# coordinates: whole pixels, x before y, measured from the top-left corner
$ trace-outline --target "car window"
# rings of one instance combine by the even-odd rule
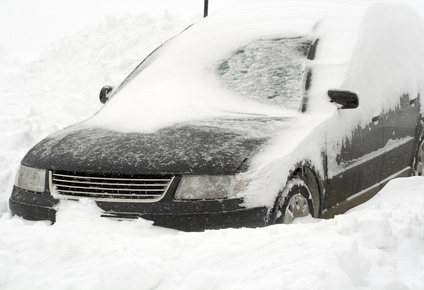
[[[300,108],[304,94],[304,73],[306,60],[311,43],[310,41],[300,38],[284,38],[282,39],[271,39],[254,41],[238,50],[229,57],[218,63],[216,67],[216,72],[224,86],[240,95],[263,103],[274,104],[287,108],[296,109]]]

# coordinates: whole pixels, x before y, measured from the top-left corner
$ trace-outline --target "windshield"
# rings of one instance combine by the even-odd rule
[[[229,56],[215,63],[212,67],[213,74],[217,76],[222,87],[236,94],[248,99],[266,104],[277,105],[284,108],[291,109],[299,109],[304,95],[304,85],[306,58],[311,45],[311,41],[299,37],[293,38],[261,39],[250,43],[229,54]],[[133,72],[127,77],[114,93],[116,93],[134,79],[139,73],[152,64],[156,56],[161,50],[164,44],[155,50],[135,68]],[[211,70],[209,63],[205,61],[204,68],[209,71]]]
[[[286,38],[284,39],[274,39],[254,41],[238,50],[226,59],[218,63],[216,71],[220,79],[225,87],[244,97],[249,98],[262,103],[275,104],[287,108],[296,109],[300,108],[304,91],[304,71],[306,59],[311,42],[300,38]]]
[[[114,130],[129,132],[152,132],[178,123],[220,118],[248,118],[255,117],[278,118],[293,118],[302,117],[301,105],[306,96],[305,92],[307,55],[313,35],[309,35],[318,20],[313,17],[293,17],[292,13],[284,9],[277,13],[261,14],[254,9],[238,11],[237,15],[217,14],[200,21],[158,48],[143,61],[113,93],[105,105],[90,121],[90,125],[105,127]],[[270,8],[265,4],[264,9]]]

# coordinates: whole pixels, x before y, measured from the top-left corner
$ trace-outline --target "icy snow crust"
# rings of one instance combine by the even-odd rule
[[[210,119],[206,121],[183,123],[161,129],[154,133],[122,133],[103,129],[81,128],[83,124],[75,125],[79,130],[71,128],[59,132],[48,137],[38,144],[27,154],[21,163],[38,168],[50,168],[72,172],[76,170],[83,172],[117,174],[151,174],[155,175],[170,174],[233,174],[239,171],[242,164],[248,166],[246,160],[259,150],[260,146],[267,142],[275,132],[281,130],[290,124],[290,119],[241,118],[243,119]]]
[[[121,222],[100,218],[99,209],[88,200],[62,202],[56,224],[47,226],[47,222],[29,222],[9,215],[7,207],[16,167],[27,150],[46,135],[88,117],[100,108],[97,98],[99,87],[106,83],[119,83],[142,58],[158,45],[187,26],[195,19],[200,19],[201,1],[185,1],[177,12],[163,8],[173,6],[174,1],[155,0],[154,5],[160,6],[160,12],[147,9],[152,1],[136,1],[141,14],[126,15],[119,9],[113,10],[115,17],[110,17],[95,27],[89,27],[57,43],[35,62],[29,64],[13,63],[20,69],[11,74],[5,73],[13,56],[13,50],[0,50],[1,73],[0,157],[0,289],[6,289],[234,289],[424,289],[424,251],[423,180],[419,177],[393,180],[371,201],[342,216],[329,220],[304,219],[301,224],[278,225],[260,229],[231,229],[198,233],[184,233],[158,228],[143,220]],[[306,116],[309,122],[325,119],[316,112],[335,117],[328,127],[342,131],[349,129],[335,126],[341,117],[332,104],[327,103],[326,91],[329,87],[351,89],[346,74],[347,64],[352,65],[350,48],[357,40],[339,34],[333,44],[339,53],[331,57],[320,49],[317,56],[324,61],[307,64],[322,73],[316,73],[309,108],[316,110]],[[360,12],[372,1],[260,1],[260,4],[292,5],[292,10],[304,15],[328,14],[342,24],[351,23],[359,19],[337,13],[345,7]],[[284,143],[283,149],[289,152],[303,140],[303,149],[313,151],[319,142],[309,142],[304,138],[312,131],[306,122],[299,122],[269,145],[277,147]],[[389,76],[419,85],[419,68],[414,65],[415,71],[406,70],[382,69],[388,86],[403,88]],[[267,178],[290,157],[264,154],[253,160],[257,169],[269,163],[260,177]],[[31,10],[36,18],[14,17],[22,23],[32,20],[29,26],[36,26],[35,19],[46,19],[44,12],[50,11],[51,1],[38,0],[36,9]],[[238,9],[253,5],[255,1],[210,1],[211,14],[231,4]],[[405,38],[402,47],[422,47],[421,32],[414,29],[400,35]],[[4,0],[0,15],[10,11],[2,8],[29,2],[25,0]],[[402,19],[401,25],[392,28],[391,33],[408,29],[409,20]],[[424,8],[421,1],[401,1],[411,3],[424,15]],[[394,56],[405,57],[404,52],[388,55],[402,67],[402,61]],[[70,7],[81,5],[81,12],[86,6],[86,2],[78,4],[60,0]],[[352,113],[353,127],[362,118]],[[323,21],[313,31],[326,31]],[[390,51],[400,51],[400,44],[392,44]],[[409,61],[421,62],[414,52]],[[415,13],[410,11],[408,19],[417,20]],[[226,17],[233,20],[237,14],[228,12]],[[391,17],[398,8],[385,11]],[[336,133],[332,141],[343,142]],[[99,8],[107,1],[95,2]],[[321,136],[320,130],[314,130],[312,134]],[[122,0],[115,6],[126,7]],[[310,12],[310,6],[321,11]],[[323,33],[328,42],[331,35]],[[68,10],[56,13],[69,14]],[[61,26],[49,25],[59,30]],[[387,107],[397,106],[388,102]]]

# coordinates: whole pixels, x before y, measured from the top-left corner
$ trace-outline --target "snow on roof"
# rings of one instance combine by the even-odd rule
[[[387,111],[398,104],[400,95],[409,94],[413,100],[424,88],[424,19],[413,9],[407,5],[378,3],[371,6],[364,16],[358,39],[349,64],[348,72],[343,87],[357,92],[362,103],[373,108],[374,114],[382,109]]]
[[[315,64],[311,64],[315,78],[312,83],[311,96],[311,108],[318,112],[327,111],[330,117],[334,112],[334,105],[328,102],[327,93],[328,89],[338,89],[351,91],[357,93],[359,100],[359,109],[353,110],[344,110],[342,114],[337,115],[338,126],[334,125],[333,132],[336,137],[345,134],[347,139],[353,128],[366,126],[372,118],[395,108],[399,104],[401,95],[408,95],[411,100],[423,95],[424,83],[424,19],[412,8],[407,5],[396,3],[380,3],[371,4],[364,12],[355,28],[357,32],[350,34],[351,40],[345,37],[326,42],[328,49],[321,47],[318,51],[318,60]],[[345,50],[347,58],[336,60],[331,54],[331,46],[342,47],[345,41],[350,48]],[[336,50],[335,54],[341,56],[341,50]],[[324,52],[330,55],[323,56]]]

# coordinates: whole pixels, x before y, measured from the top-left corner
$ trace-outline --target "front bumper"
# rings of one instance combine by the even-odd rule
[[[173,199],[163,199],[165,200],[153,203],[104,202],[95,202],[105,212],[102,216],[120,219],[137,218],[142,218],[153,221],[154,225],[186,231],[200,231],[208,229],[235,228],[248,227],[262,227],[267,225],[268,210],[266,207],[250,208],[241,207],[242,199],[213,200],[177,201]],[[56,213],[56,207],[60,200],[53,198],[50,194],[46,193],[39,194],[14,187],[12,194],[9,200],[9,206],[12,213],[29,220],[49,220],[55,223]]]

